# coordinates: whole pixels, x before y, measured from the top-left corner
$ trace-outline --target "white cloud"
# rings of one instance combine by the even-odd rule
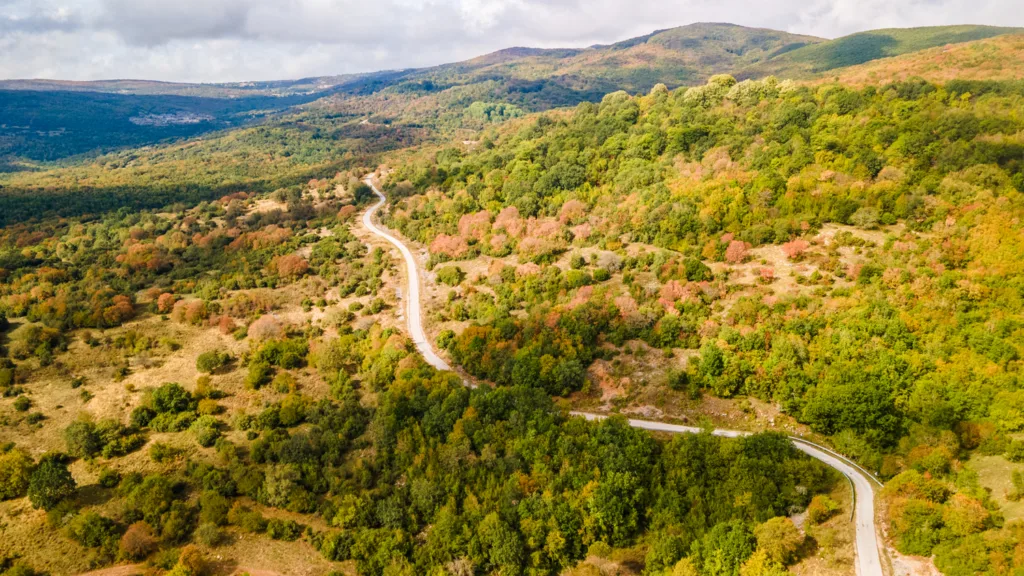
[[[0,0],[0,77],[53,77],[66,79],[139,78],[185,81],[220,81],[298,77],[429,65],[464,59],[509,46],[577,46],[613,42],[659,29],[701,21],[727,22],[832,37],[872,28],[963,23],[1024,25],[1018,0],[368,0]]]

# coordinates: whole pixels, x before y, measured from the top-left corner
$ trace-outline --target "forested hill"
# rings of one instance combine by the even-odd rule
[[[598,104],[582,103],[571,113],[549,113],[487,131],[474,148],[447,148],[413,162],[395,163],[390,194],[401,199],[387,224],[428,245],[438,278],[459,288],[443,311],[439,341],[470,374],[505,386],[529,382],[556,395],[621,395],[616,402],[643,404],[645,382],[621,392],[613,374],[641,375],[644,366],[657,366],[669,388],[700,396],[760,398],[806,424],[892,483],[886,491],[897,549],[905,553],[932,556],[947,574],[982,574],[1003,545],[1021,537],[995,530],[1001,523],[977,479],[955,473],[972,452],[1024,460],[1024,444],[1009,436],[1024,430],[1023,355],[1024,333],[1024,146],[1020,116],[1024,92],[1019,83],[951,81],[942,86],[919,80],[855,89],[831,83],[813,87],[772,80],[739,82],[720,75],[704,86],[671,91],[660,85],[645,96],[611,93]],[[638,340],[665,353],[651,363],[623,358]],[[966,526],[954,519],[964,505],[977,512]],[[677,372],[667,368],[681,349],[691,354]],[[609,348],[626,351],[609,364]],[[611,373],[616,365],[642,368]]]
[[[484,108],[469,115],[490,122],[529,112],[599,100],[604,94],[618,90],[646,92],[658,82],[670,87],[699,85],[715,74],[728,73],[744,79],[774,74],[786,78],[810,78],[835,69],[951,43],[964,42],[1014,32],[1020,29],[979,26],[962,26],[870,31],[832,40],[771,30],[716,23],[699,23],[656,32],[617,43],[578,49],[511,48],[469,60],[430,68],[280,81],[212,84],[182,84],[128,80],[69,82],[42,80],[0,81],[0,107],[5,121],[0,126],[0,156],[47,161],[182,138],[259,121],[310,102],[331,114],[375,116],[384,121],[443,130],[462,127],[465,111],[475,103]]]

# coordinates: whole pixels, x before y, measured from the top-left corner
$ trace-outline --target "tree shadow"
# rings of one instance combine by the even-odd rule
[[[105,488],[98,484],[92,484],[79,487],[76,494],[76,499],[78,503],[84,506],[99,506],[108,502],[113,496],[113,490]]]
[[[812,557],[816,555],[819,549],[818,541],[812,536],[809,533],[795,552],[796,561],[801,561]]]

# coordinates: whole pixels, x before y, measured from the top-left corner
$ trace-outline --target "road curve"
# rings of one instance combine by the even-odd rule
[[[842,473],[852,482],[855,493],[856,575],[861,576],[883,576],[881,561],[881,551],[875,528],[873,484],[881,485],[870,473],[844,457],[824,447],[796,437],[790,437],[796,448]],[[450,366],[436,354],[423,329],[420,299],[420,277],[417,263],[410,249],[401,241],[373,223],[373,216],[387,200],[368,175],[364,180],[378,197],[378,201],[363,214],[362,222],[367,229],[391,243],[401,252],[406,265],[409,288],[405,300],[406,319],[409,332],[418,350],[427,362],[439,370],[451,370]],[[629,424],[633,427],[649,430],[673,433],[701,433],[700,428],[653,421],[630,419]],[[712,434],[724,437],[740,437],[750,433],[741,431],[715,429]],[[607,416],[590,413],[572,412],[589,420],[599,420]]]
[[[386,198],[377,188],[370,177],[366,177],[364,181],[379,198],[377,202],[363,214],[362,221],[365,227],[373,233],[385,239],[395,246],[401,253],[406,264],[408,283],[408,290],[405,296],[405,309],[408,331],[417,349],[429,364],[440,370],[451,370],[450,366],[441,358],[437,355],[428,340],[423,329],[420,302],[420,282],[417,263],[410,249],[402,242],[374,224],[372,220],[375,213],[386,202]]]

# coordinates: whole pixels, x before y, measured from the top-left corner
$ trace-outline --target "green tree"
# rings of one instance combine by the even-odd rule
[[[0,455],[0,500],[6,500],[21,497],[25,495],[29,487],[30,478],[34,468],[34,463],[31,457],[21,449],[10,449]]]
[[[791,563],[804,538],[798,529],[788,517],[775,517],[756,527],[754,531],[754,535],[757,541],[757,549],[764,551],[769,560],[785,565]]]
[[[225,366],[231,361],[231,356],[225,352],[219,351],[207,351],[198,356],[196,362],[196,368],[201,372],[209,374],[215,372]]]
[[[43,456],[31,475],[27,492],[33,507],[49,510],[74,495],[77,485],[68,469],[67,458],[64,454],[51,453]]]

